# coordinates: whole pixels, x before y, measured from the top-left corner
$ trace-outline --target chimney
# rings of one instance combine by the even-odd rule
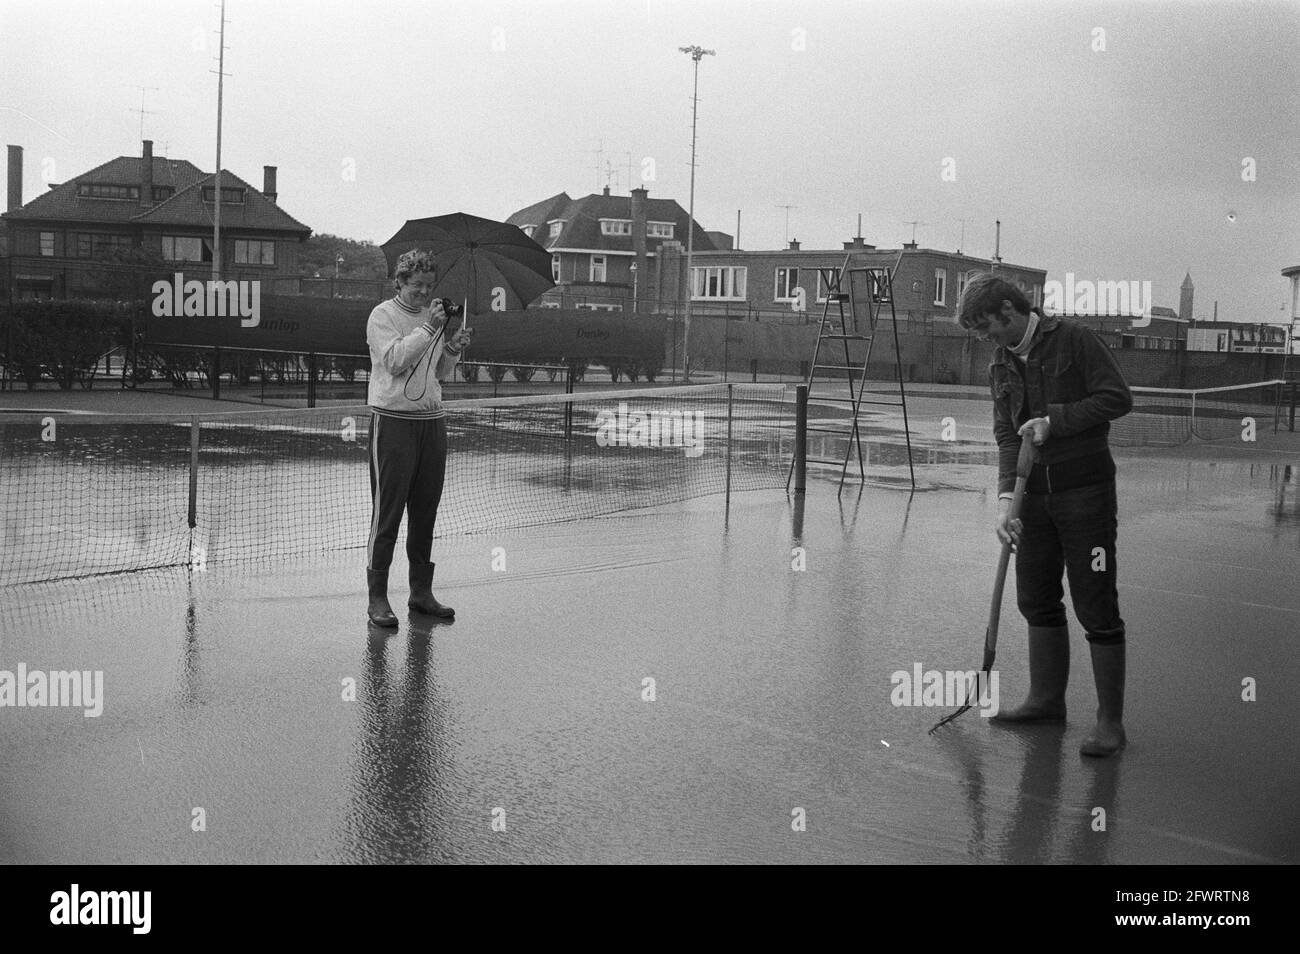
[[[610,196],[610,187],[607,183],[603,189],[603,196]]]
[[[800,250],[800,244],[797,239],[793,239],[789,241],[788,250],[795,251]]]
[[[6,211],[12,212],[21,207],[22,203],[23,147],[16,145],[8,145],[7,149],[8,173],[8,198]]]
[[[638,300],[650,299],[650,273],[648,267],[646,205],[648,190],[642,186],[631,190],[632,240],[637,278],[636,296]],[[634,303],[633,312],[641,311],[640,307]]]
[[[918,248],[918,243],[914,241],[911,241],[903,243],[903,248],[909,250],[914,250]]]
[[[278,193],[277,190],[277,166],[264,165],[264,180],[263,193],[265,197],[273,203],[277,202]]]
[[[139,202],[142,207],[147,208],[153,204],[153,140],[143,140],[143,145],[141,169],[141,182]]]
[[[850,241],[843,242],[843,250],[871,250],[876,247],[866,244],[863,236],[858,235],[853,237]]]

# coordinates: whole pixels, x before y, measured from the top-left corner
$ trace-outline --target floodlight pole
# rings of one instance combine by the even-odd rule
[[[697,45],[679,47],[679,50],[690,55],[694,62],[694,88],[692,100],[692,130],[690,186],[688,220],[687,267],[687,280],[683,353],[683,383],[690,383],[689,344],[692,309],[693,287],[693,250],[697,115],[698,101],[698,70],[700,61],[704,55],[716,55],[715,51],[704,49]]]

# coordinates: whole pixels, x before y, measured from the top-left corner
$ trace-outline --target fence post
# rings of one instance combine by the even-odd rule
[[[213,400],[220,400],[221,351],[220,346],[214,346],[212,360],[211,370],[212,392]]]
[[[796,418],[795,441],[794,480],[794,490],[797,496],[806,494],[807,433],[807,417],[808,387],[805,383],[796,387]]]
[[[313,351],[308,354],[307,408],[316,408],[316,400],[317,354]]]

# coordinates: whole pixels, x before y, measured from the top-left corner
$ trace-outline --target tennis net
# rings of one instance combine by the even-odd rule
[[[1247,427],[1243,419],[1251,418],[1256,434],[1272,433],[1294,399],[1294,385],[1280,379],[1250,384],[1200,389],[1179,389],[1140,387],[1131,388],[1134,404],[1131,412],[1111,424],[1111,442],[1118,446],[1176,445],[1198,438],[1204,440],[1240,438]]]
[[[364,547],[370,520],[369,443],[371,412],[364,406],[263,410],[194,416],[140,415],[0,414],[0,585],[162,567],[267,558]],[[672,503],[715,493],[783,487],[793,444],[793,387],[735,384],[659,388],[447,402],[448,465],[435,535],[443,536],[553,523]]]

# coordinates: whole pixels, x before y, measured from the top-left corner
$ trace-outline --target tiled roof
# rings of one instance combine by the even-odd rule
[[[97,223],[130,222],[138,224],[211,227],[212,221],[212,203],[201,203],[202,187],[212,184],[213,174],[204,173],[188,161],[156,157],[152,159],[153,185],[174,187],[177,191],[172,197],[151,207],[144,207],[137,201],[77,196],[78,183],[99,183],[117,185],[140,185],[143,157],[118,157],[46,192],[4,217],[15,220],[66,221]],[[223,227],[310,233],[310,229],[287,214],[258,191],[230,172],[222,171],[222,187],[242,187],[245,191],[245,204],[240,206],[223,203],[222,212]]]
[[[547,248],[591,249],[633,252],[632,235],[606,235],[601,232],[600,218],[632,220],[631,196],[592,194],[575,200],[562,193],[511,215],[507,221],[516,225],[534,224],[539,227],[533,238]],[[647,198],[645,205],[646,221],[674,223],[674,240],[686,244],[688,215],[674,199]],[[714,250],[715,244],[697,222],[694,227],[694,248],[701,251]],[[561,233],[552,239],[546,229],[546,222],[559,218],[565,222]],[[668,238],[647,236],[647,250],[653,252]]]
[[[263,231],[294,231],[310,233],[310,229],[290,216],[243,180],[227,171],[222,172],[222,188],[241,188],[246,191],[243,205],[222,203],[222,225],[224,229],[242,228]],[[166,200],[136,216],[136,221],[149,225],[212,225],[213,203],[201,201],[203,189],[215,185],[215,175],[208,175]]]

